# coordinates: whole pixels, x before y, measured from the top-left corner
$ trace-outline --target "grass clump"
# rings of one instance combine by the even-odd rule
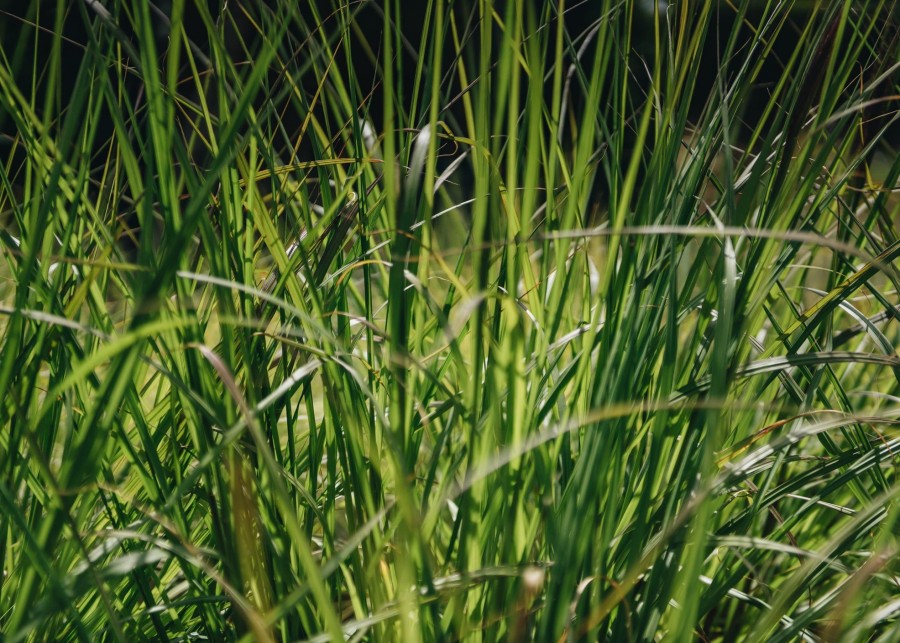
[[[59,2],[3,13],[0,64],[2,264],[0,340],[0,629],[8,640],[691,640],[897,640],[900,373],[898,317],[897,5],[886,1],[815,3],[477,2],[227,3]]]

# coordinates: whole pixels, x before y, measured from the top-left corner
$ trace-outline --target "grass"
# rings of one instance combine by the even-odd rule
[[[0,212],[3,219],[0,326],[0,628],[6,641],[589,640],[900,640],[900,433],[897,106],[900,54],[896,2],[777,3],[602,2],[592,9],[572,3],[402,2],[306,3],[58,2],[0,16]]]

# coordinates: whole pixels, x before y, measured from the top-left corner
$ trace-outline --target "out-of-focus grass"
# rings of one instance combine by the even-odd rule
[[[593,12],[565,3],[427,2],[417,23],[407,3],[200,3],[60,2],[6,14],[0,69],[2,312],[0,346],[0,629],[8,640],[657,640],[894,640],[898,639],[898,300],[897,3],[835,2],[797,9],[781,3],[603,2]],[[701,77],[712,51],[718,66],[712,84]],[[760,106],[758,83],[777,69]]]

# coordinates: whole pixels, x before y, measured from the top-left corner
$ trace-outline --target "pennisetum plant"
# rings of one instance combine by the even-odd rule
[[[896,640],[900,632],[898,532],[900,377],[898,309],[898,6],[891,0],[811,2],[492,2],[488,0],[241,2],[56,1],[7,6],[0,14],[0,626],[5,641],[654,640]]]

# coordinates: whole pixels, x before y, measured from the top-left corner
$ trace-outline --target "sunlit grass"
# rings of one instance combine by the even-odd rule
[[[900,367],[898,356],[898,60],[896,2],[745,3],[556,3],[402,2],[197,4],[125,2],[73,4],[60,0],[1,15],[6,37],[0,51],[0,245],[0,342],[0,629],[8,640],[673,640],[896,640],[900,634],[897,563]]]

